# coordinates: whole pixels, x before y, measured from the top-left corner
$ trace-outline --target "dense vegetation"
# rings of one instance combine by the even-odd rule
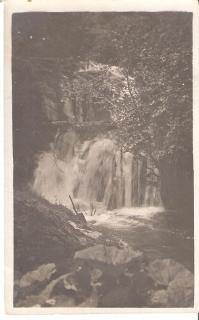
[[[39,150],[46,148],[54,133],[51,124],[47,122],[42,105],[44,101],[58,112],[58,117],[62,118],[61,110],[63,93],[60,85],[64,76],[67,93],[73,95],[81,94],[86,89],[90,88],[87,93],[93,96],[98,101],[103,99],[103,104],[110,112],[112,121],[117,128],[118,138],[123,150],[131,150],[138,156],[150,158],[159,172],[161,183],[162,199],[167,208],[180,209],[190,213],[193,203],[192,135],[192,21],[190,13],[166,13],[40,13],[18,14],[13,16],[13,89],[14,141],[15,177],[19,176],[21,180],[30,178],[34,164],[32,160]],[[70,87],[76,77],[76,73],[81,64],[90,61],[106,65],[106,70],[91,79],[85,84]],[[110,80],[108,73],[111,66],[117,66],[123,77]]]

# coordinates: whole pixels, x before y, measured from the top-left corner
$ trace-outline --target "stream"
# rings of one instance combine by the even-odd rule
[[[92,216],[86,216],[87,221],[98,231],[108,238],[118,238],[125,242],[130,246],[143,252],[148,259],[152,260],[160,258],[172,258],[182,264],[191,271],[194,272],[194,264],[193,260],[194,254],[193,236],[190,231],[179,227],[176,227],[173,221],[172,212],[167,212],[163,209],[158,207],[139,207],[137,208],[124,208],[111,211],[107,211],[98,215]]]

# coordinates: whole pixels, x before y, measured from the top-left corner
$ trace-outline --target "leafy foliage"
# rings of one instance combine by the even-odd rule
[[[104,50],[111,49],[113,61],[117,61],[117,65],[121,66],[126,83],[121,91],[121,85],[116,85],[116,90],[112,89],[113,97],[115,100],[112,110],[114,114],[114,119],[117,123],[124,141],[124,146],[138,152],[146,152],[156,163],[162,159],[169,158],[173,160],[177,157],[181,157],[183,153],[190,153],[192,148],[191,138],[192,136],[192,71],[191,20],[187,15],[162,13],[158,15],[154,14],[136,14],[133,20],[130,15],[120,15],[120,20],[116,15],[108,24],[109,32],[103,34],[103,38],[99,44],[101,48],[98,47],[98,59],[105,56]],[[106,87],[111,87],[108,83]]]

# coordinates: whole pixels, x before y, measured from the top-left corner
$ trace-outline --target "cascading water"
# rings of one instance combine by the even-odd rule
[[[73,131],[69,131],[59,135],[51,146],[51,150],[41,154],[38,160],[38,166],[35,171],[34,175],[33,190],[38,194],[53,203],[59,203],[71,208],[69,195],[71,195],[76,205],[82,210],[88,211],[91,206],[96,207],[98,213],[103,209],[111,210],[123,207],[160,206],[161,202],[158,185],[153,176],[153,181],[149,181],[148,176],[149,175],[146,161],[136,160],[132,153],[126,152],[124,153],[119,150],[116,144],[112,139],[105,137],[99,137],[81,142]]]

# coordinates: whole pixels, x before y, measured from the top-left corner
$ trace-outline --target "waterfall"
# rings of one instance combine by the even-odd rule
[[[105,137],[99,137],[81,142],[77,135],[72,130],[68,132],[58,135],[49,152],[43,152],[38,159],[38,165],[34,173],[33,190],[39,195],[51,202],[71,207],[69,199],[69,195],[71,195],[76,205],[82,210],[88,210],[92,206],[98,209],[105,208],[110,210],[121,207],[152,206],[157,206],[161,204],[158,182],[153,179],[152,184],[148,179],[147,165],[145,161],[138,160],[129,152],[122,152],[117,145],[112,139]]]

